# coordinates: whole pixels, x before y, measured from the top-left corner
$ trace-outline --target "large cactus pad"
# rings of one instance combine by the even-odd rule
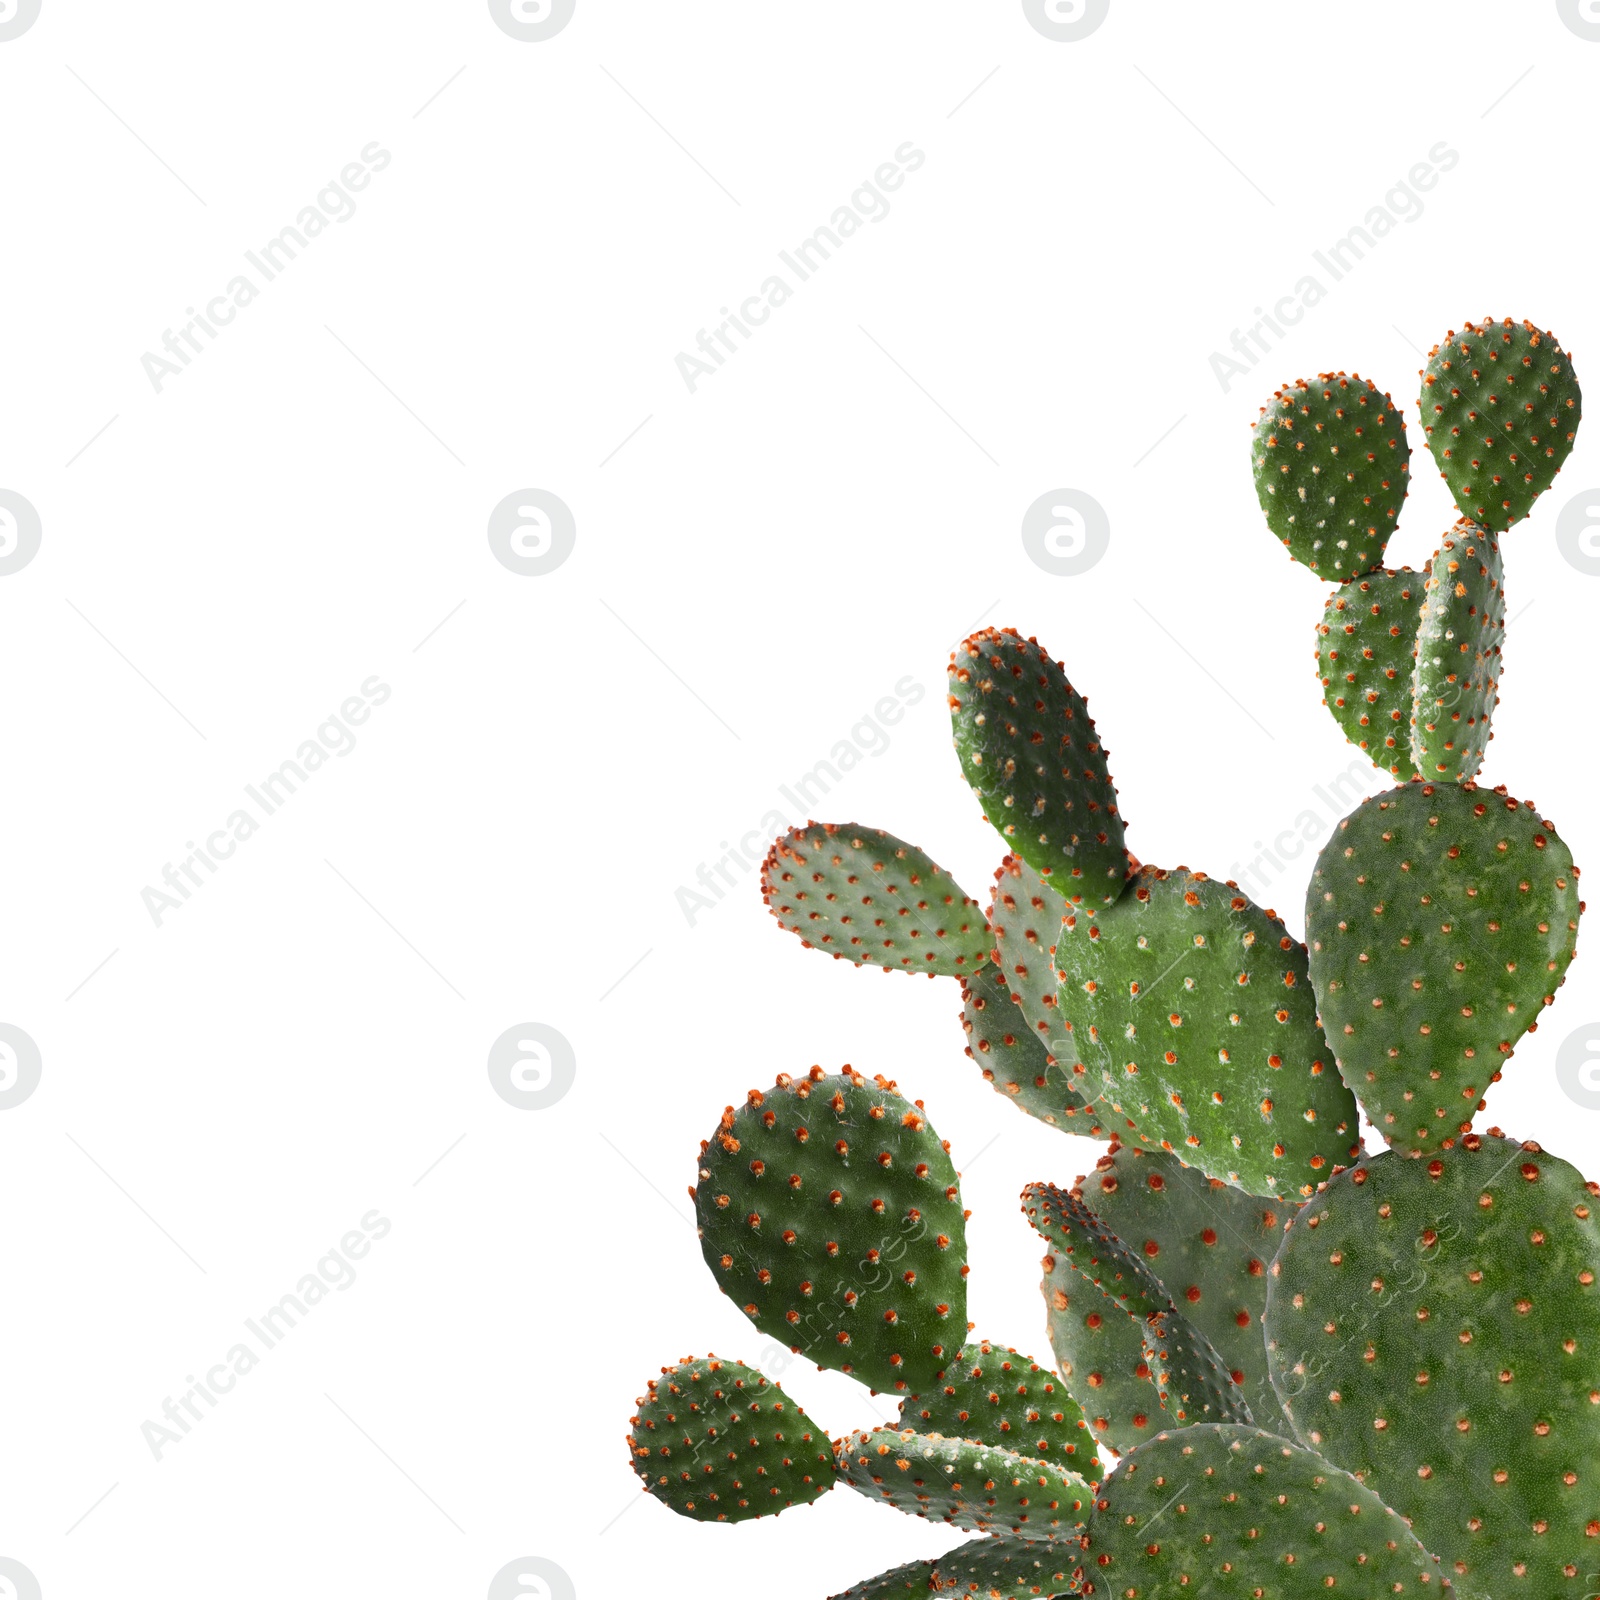
[[[1378,569],[1348,581],[1331,594],[1317,628],[1317,667],[1326,705],[1350,742],[1360,747],[1376,766],[1408,780],[1415,772],[1410,753],[1414,651],[1425,578],[1408,567],[1396,570]]]
[[[710,1357],[685,1359],[650,1381],[632,1422],[628,1442],[635,1469],[648,1491],[674,1510],[701,1521],[740,1522],[812,1501],[834,1485],[834,1454],[826,1432],[815,1427],[798,1405],[758,1371],[740,1363]]]
[[[810,824],[779,837],[762,866],[763,899],[779,923],[808,945],[859,965],[874,964],[888,970],[952,976],[970,972],[986,961],[991,941],[978,904],[924,852],[884,831],[852,824]]]
[[[1366,800],[1341,822],[1320,853],[1305,899],[1311,975],[1323,1021],[1344,1076],[1390,1144],[1426,1151],[1469,1129],[1477,1102],[1543,1006],[1551,1002],[1573,957],[1580,906],[1572,857],[1551,825],[1500,789],[1417,781]]]
[[[1126,1457],[1101,1487],[1084,1544],[1082,1594],[1114,1600],[1168,1600],[1179,1595],[1205,1600],[1307,1600],[1329,1592],[1371,1600],[1383,1595],[1426,1596],[1440,1592],[1433,1560],[1403,1522],[1369,1488],[1308,1450],[1248,1426],[1204,1425],[1161,1434]]]
[[[1061,668],[1037,643],[1010,630],[985,629],[966,640],[951,656],[948,697],[954,742],[964,777],[983,803],[985,816],[1015,852],[1049,880],[1058,893],[1094,904],[1110,903],[1121,891],[1127,872],[1122,816],[1102,745],[1086,705]]]
[[[1072,1027],[1087,1100],[1100,1097],[1133,1126],[1124,1141],[1170,1152],[1209,1175],[1262,1195],[1301,1195],[1350,1159],[1357,1140],[1355,1103],[1339,1078],[1320,1026],[1306,968],[1306,951],[1277,920],[1233,887],[1197,873],[1142,867],[1122,900],[1109,909],[1068,916],[1056,944],[1060,1008]]]
[[[711,1139],[703,1145],[694,1195],[703,1254],[719,1285],[763,1332],[805,1353],[822,1366],[844,1371],[883,1391],[916,1392],[933,1387],[966,1333],[965,1224],[956,1174],[948,1153],[921,1110],[881,1077],[871,1082],[848,1070],[831,1078],[815,1067],[808,1078],[779,1077],[771,1092],[752,1091],[744,1107],[727,1109]]]
[[[1296,382],[1277,392],[1253,425],[1252,460],[1257,493],[1268,524],[1293,557],[1327,580],[1338,583],[1379,566],[1408,489],[1410,449],[1402,413],[1369,381],[1339,372]]]
[[[1596,1186],[1537,1146],[1473,1134],[1430,1160],[1384,1153],[1339,1176],[1298,1215],[1274,1264],[1266,1321],[1273,1375],[1301,1438],[1359,1477],[1411,1523],[1418,1537],[1447,1564],[1463,1594],[1581,1597],[1593,1591],[1600,1512],[1600,1228],[1594,1213]]]
[[[1462,515],[1501,531],[1529,514],[1537,497],[1548,488],[1571,450],[1581,415],[1581,394],[1570,358],[1553,335],[1511,319],[1466,324],[1430,352],[1419,403],[1429,446]]]

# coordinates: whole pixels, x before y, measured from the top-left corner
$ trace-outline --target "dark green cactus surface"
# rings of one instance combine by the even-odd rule
[[[815,1427],[798,1405],[758,1371],[740,1363],[711,1357],[686,1359],[649,1382],[647,1395],[639,1398],[628,1441],[635,1469],[648,1491],[677,1512],[702,1521],[740,1522],[812,1501],[834,1485],[834,1450],[825,1432]]]
[[[965,1220],[955,1171],[948,1153],[917,1104],[907,1101],[883,1078],[870,1081],[851,1071],[827,1077],[816,1067],[806,1079],[781,1075],[772,1091],[751,1091],[745,1106],[725,1110],[714,1136],[703,1145],[694,1195],[703,1255],[719,1285],[760,1329],[824,1366],[852,1374],[878,1389],[907,1393],[931,1389],[966,1338]]]
[[[1024,1016],[1013,999],[1006,978],[990,962],[962,981],[962,1024],[968,1039],[966,1053],[978,1064],[986,1081],[1030,1116],[1073,1133],[1100,1137],[1099,1119],[1090,1113],[1072,1087],[1069,1071],[1052,1059],[1044,1041],[1030,1029]]]
[[[777,839],[762,866],[763,899],[780,924],[808,945],[859,965],[870,963],[889,970],[953,976],[969,973],[987,960],[991,942],[979,905],[923,851],[880,829],[850,824],[809,824]]]
[[[1364,750],[1375,765],[1404,780],[1416,775],[1411,756],[1413,658],[1425,576],[1408,568],[1375,570],[1347,581],[1330,596],[1317,629],[1317,671],[1324,690],[1324,702],[1350,742]]]
[[[1094,1437],[1118,1452],[1130,1450],[1168,1423],[1144,1353],[1144,1321],[1109,1302],[1092,1281],[1073,1269],[1068,1256],[1051,1252],[1044,1257],[1041,1291],[1045,1299],[1049,1342],[1069,1392],[1083,1410]]]
[[[1171,872],[1145,866],[1116,905],[1094,913],[1069,915],[1055,945],[1060,1007],[1077,1046],[1079,1094],[1107,1105],[1130,1125],[1127,1134],[1109,1117],[1123,1142],[1165,1150],[1209,1175],[1261,1195],[1302,1195],[1348,1160],[1357,1141],[1355,1103],[1339,1077],[1317,1019],[1316,1004],[1306,974],[1306,952],[1278,920],[1228,884],[1182,869]]]
[[[1435,1563],[1402,1521],[1369,1488],[1309,1450],[1254,1428],[1223,1424],[1164,1432],[1125,1458],[1100,1489],[1081,1558],[1082,1594],[1118,1600],[1168,1600],[1179,1595],[1207,1600],[1306,1600],[1329,1590],[1365,1600],[1391,1595],[1428,1596],[1443,1591]]]
[[[1032,1541],[1063,1539],[1085,1523],[1096,1487],[1068,1468],[969,1440],[921,1433],[906,1428],[884,1427],[854,1433],[838,1442],[836,1458],[841,1479],[865,1495],[922,1518],[978,1532],[994,1532]]]
[[[1484,529],[1463,520],[1446,535],[1430,566],[1417,632],[1413,680],[1414,708],[1410,736],[1412,758],[1417,775],[1460,782],[1476,777],[1485,756],[1498,689],[1505,608],[1503,563],[1498,542]]]
[[[1322,1019],[1345,1079],[1390,1145],[1430,1151],[1468,1129],[1478,1102],[1542,1007],[1551,1002],[1573,957],[1580,904],[1572,856],[1551,825],[1500,789],[1416,781],[1366,800],[1341,822],[1320,853],[1305,899],[1311,975]]]
[[[1046,877],[1059,894],[1095,905],[1109,903],[1120,893],[1127,874],[1123,821],[1104,750],[1086,705],[1061,668],[1033,639],[1024,639],[1013,630],[986,629],[969,637],[951,656],[948,697],[954,742],[964,777],[983,803],[985,817],[1001,834],[1012,851]]]
[[[1218,1422],[1253,1423],[1254,1418],[1245,1397],[1209,1341],[1185,1317],[1175,1311],[1153,1313],[1145,1320],[1144,1353],[1151,1369],[1153,1381],[1170,1420],[1189,1425]]]
[[[1072,1191],[1133,1249],[1139,1251],[1165,1287],[1172,1303],[1203,1333],[1228,1364],[1231,1378],[1242,1388],[1257,1424],[1273,1430],[1285,1427],[1268,1373],[1261,1328],[1267,1293],[1267,1270],[1296,1204],[1258,1198],[1185,1167],[1172,1157],[1114,1145]]]
[[[1452,330],[1430,353],[1418,401],[1429,446],[1462,516],[1502,531],[1529,514],[1537,497],[1548,488],[1571,450],[1581,415],[1581,393],[1570,359],[1553,335],[1511,319],[1465,324],[1459,335]]]
[[[993,960],[1007,982],[1013,999],[1031,1028],[1063,1068],[1070,1068],[1074,1059],[1072,1043],[1059,1013],[1052,956],[1063,919],[1070,909],[1069,902],[1024,861],[1014,855],[1007,855],[996,872],[987,918],[994,940]]]
[[[1342,582],[1379,566],[1408,490],[1410,448],[1402,415],[1388,396],[1357,374],[1325,373],[1312,380],[1299,380],[1276,393],[1253,426],[1252,459],[1256,489],[1267,522],[1293,558],[1331,582]]]
[[[1102,1470],[1093,1438],[1081,1411],[1056,1372],[1013,1350],[984,1341],[968,1342],[947,1367],[943,1383],[919,1396],[907,1397],[900,1405],[900,1425],[921,1432],[964,1438],[1068,1466],[1092,1482],[1100,1478]]]
[[[1300,1436],[1382,1496],[1441,1560],[1462,1596],[1586,1596],[1594,1590],[1600,1515],[1600,1233],[1594,1212],[1597,1188],[1563,1160],[1492,1134],[1466,1136],[1455,1148],[1421,1160],[1385,1152],[1340,1175],[1297,1216],[1273,1265],[1266,1324],[1273,1375]]]
[[[1165,1285],[1146,1264],[1137,1249],[1115,1234],[1076,1194],[1048,1183],[1031,1183],[1023,1189],[1021,1200],[1024,1215],[1060,1258],[1118,1306],[1139,1318],[1171,1308],[1171,1300]]]
[[[1055,1545],[993,1536],[970,1540],[936,1559],[908,1563],[851,1587],[831,1600],[884,1600],[892,1596],[941,1594],[981,1596],[985,1600],[1023,1600],[1067,1594],[1073,1590],[1072,1576],[1077,1564],[1077,1550],[1070,1544]]]

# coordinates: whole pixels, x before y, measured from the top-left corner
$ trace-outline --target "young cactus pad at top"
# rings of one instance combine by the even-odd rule
[[[1419,776],[1460,782],[1475,778],[1485,758],[1497,696],[1505,609],[1504,573],[1499,544],[1485,529],[1463,520],[1446,535],[1432,561],[1419,614],[1412,685],[1413,709],[1410,737],[1412,761]]]
[[[968,974],[986,961],[991,941],[978,904],[923,851],[880,829],[850,824],[810,824],[781,836],[772,847],[761,869],[762,897],[782,927],[798,935],[805,944],[859,965],[870,963],[892,971],[924,972],[930,976]]]
[[[1528,322],[1467,322],[1459,334],[1453,331],[1430,354],[1419,401],[1428,444],[1462,516],[1502,531],[1528,515],[1537,497],[1549,487],[1572,448],[1581,413],[1581,392],[1570,359],[1556,339]]]
[[[1385,1152],[1335,1178],[1296,1218],[1273,1265],[1265,1329],[1274,1378],[1301,1439],[1362,1480],[1410,1523],[1419,1539],[1443,1561],[1462,1595],[1581,1597],[1594,1593],[1600,1502],[1600,1229],[1594,1213],[1596,1188],[1565,1162],[1492,1134],[1466,1136],[1456,1148],[1420,1161]]]
[[[1369,381],[1339,372],[1296,382],[1277,392],[1253,425],[1252,461],[1257,492],[1267,522],[1293,558],[1330,581],[1341,582],[1379,566],[1408,489],[1410,449],[1402,413]]]
[[[917,1392],[932,1387],[966,1338],[965,1216],[950,1155],[921,1112],[882,1077],[871,1082],[849,1069],[831,1078],[815,1067],[808,1078],[779,1077],[772,1091],[753,1091],[739,1110],[729,1107],[702,1151],[694,1197],[703,1255],[718,1283],[762,1332],[806,1354],[821,1366],[843,1371],[882,1391]]]
[[[1574,954],[1579,915],[1578,878],[1570,853],[1551,825],[1500,789],[1417,781],[1362,801],[1324,844],[1306,892],[1311,983],[1343,1076],[1389,1144],[1419,1151],[1435,1149],[1468,1129],[1479,1099],[1562,981]]]
[[[985,629],[971,636],[951,656],[948,697],[954,742],[964,777],[983,803],[985,816],[1018,855],[1044,877],[1059,894],[1095,905],[1111,903],[1120,893],[1127,874],[1123,821],[1103,748],[1085,703],[1060,667],[1033,639],[1024,639],[1014,630]]]
[[[1056,945],[1060,1006],[1077,1048],[1079,1094],[1110,1106],[1130,1128],[1123,1141],[1167,1151],[1200,1171],[1259,1195],[1304,1195],[1350,1159],[1357,1142],[1356,1105],[1337,1072],[1318,1021],[1303,948],[1280,922],[1232,886],[1182,868],[1171,872],[1143,866],[1118,904],[1091,914],[1067,916]]]
[[[1411,758],[1414,658],[1419,618],[1426,576],[1407,567],[1396,570],[1378,569],[1349,580],[1330,595],[1317,630],[1317,668],[1325,703],[1349,741],[1366,752],[1374,764],[1404,781],[1417,774]]]
[[[1308,1600],[1329,1590],[1353,1596],[1427,1596],[1440,1591],[1432,1559],[1402,1521],[1370,1489],[1312,1452],[1248,1426],[1203,1425],[1160,1434],[1127,1456],[1099,1490],[1081,1556],[1082,1595],[1132,1600],[1163,1600],[1180,1594],[1202,1600]]]
[[[628,1441],[635,1468],[647,1491],[681,1514],[703,1521],[740,1522],[812,1501],[834,1485],[834,1454],[826,1432],[815,1428],[800,1407],[758,1371],[737,1362],[712,1357],[687,1358],[648,1383],[648,1395],[639,1398]]]

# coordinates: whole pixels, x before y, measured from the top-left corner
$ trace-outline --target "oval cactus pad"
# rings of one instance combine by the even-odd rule
[[[1397,570],[1379,569],[1349,580],[1330,595],[1317,630],[1317,672],[1324,691],[1324,702],[1350,742],[1364,750],[1375,765],[1404,780],[1416,775],[1410,751],[1413,715],[1414,653],[1426,575],[1403,567]]]

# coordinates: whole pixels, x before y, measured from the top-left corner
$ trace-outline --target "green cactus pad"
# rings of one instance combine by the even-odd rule
[[[1164,1284],[1144,1262],[1137,1250],[1114,1233],[1076,1194],[1048,1183],[1031,1183],[1024,1188],[1021,1199],[1022,1210],[1032,1226],[1072,1268],[1099,1290],[1103,1296],[1138,1318],[1170,1309],[1172,1302]]]
[[[960,976],[985,963],[992,942],[977,902],[921,850],[880,829],[850,824],[809,824],[777,838],[762,866],[763,899],[782,927],[798,935],[804,944],[859,965],[873,964],[889,970]]]
[[[1093,905],[1111,903],[1120,893],[1127,874],[1123,821],[1104,751],[1085,703],[1059,665],[1032,638],[1025,640],[1013,630],[986,629],[969,637],[951,656],[948,697],[955,744],[963,775],[985,806],[985,816],[1017,854],[1050,882],[1058,893]]]
[[[882,1600],[889,1596],[916,1595],[925,1598],[930,1593],[980,1596],[987,1600],[1031,1600],[1072,1593],[1077,1557],[1075,1547],[991,1536],[970,1540],[938,1558],[908,1563],[835,1595],[832,1600]]]
[[[1082,1594],[1112,1600],[1157,1600],[1182,1595],[1201,1600],[1309,1600],[1328,1591],[1373,1600],[1380,1596],[1428,1596],[1444,1590],[1434,1562],[1402,1520],[1367,1487],[1312,1452],[1255,1428],[1223,1424],[1196,1426],[1161,1434],[1126,1457],[1101,1487],[1081,1555]]]
[[[1600,1513],[1600,1233],[1594,1210],[1599,1189],[1565,1162],[1490,1133],[1424,1160],[1388,1151],[1340,1175],[1297,1216],[1274,1263],[1265,1325],[1274,1377],[1301,1438],[1356,1475],[1408,1521],[1465,1595],[1583,1597],[1594,1592]]]
[[[1341,822],[1319,855],[1305,901],[1312,984],[1343,1075],[1389,1144],[1421,1151],[1436,1148],[1469,1128],[1480,1098],[1561,983],[1573,956],[1581,903],[1572,856],[1551,825],[1499,788],[1415,781],[1366,800]]]
[[[1073,1133],[1100,1137],[1099,1120],[1086,1112],[1082,1101],[1071,1088],[1070,1073],[1052,1059],[1044,1042],[1031,1028],[1011,995],[1006,978],[990,962],[962,981],[963,1009],[960,1017],[968,1039],[965,1053],[978,1064],[986,1081],[1030,1116]]]
[[[1349,580],[1331,595],[1317,629],[1317,667],[1325,703],[1349,741],[1361,748],[1377,766],[1404,780],[1416,775],[1411,756],[1413,658],[1425,577],[1409,568],[1379,569]]]
[[[1293,1203],[1256,1198],[1182,1165],[1174,1157],[1115,1145],[1071,1191],[1132,1248],[1140,1252],[1166,1288],[1170,1300],[1206,1336],[1228,1365],[1231,1379],[1242,1388],[1258,1426],[1286,1428],[1269,1378],[1261,1330],[1268,1281],[1266,1271],[1295,1207]]]
[[[1357,1139],[1356,1105],[1338,1075],[1318,1021],[1303,948],[1278,920],[1232,886],[1182,868],[1173,873],[1145,866],[1116,905],[1092,914],[1069,914],[1055,945],[1061,1011],[1072,1027],[1082,1077],[1073,1077],[1085,1099],[1099,1097],[1132,1126],[1123,1142],[1165,1150],[1207,1174],[1257,1194],[1301,1195],[1352,1158]]]
[[[799,1405],[758,1371],[740,1363],[708,1358],[686,1358],[649,1382],[647,1395],[639,1398],[628,1441],[634,1467],[648,1491],[678,1513],[703,1521],[739,1522],[780,1512],[791,1505],[809,1503],[834,1485],[834,1452],[826,1433],[812,1424]]]
[[[850,1434],[835,1447],[841,1480],[874,1500],[884,1501],[909,1514],[977,1532],[1007,1534],[1030,1541],[1061,1541],[1085,1525],[1095,1486],[1067,1468],[966,1439],[921,1433],[907,1428],[885,1427]]]
[[[966,1329],[965,1216],[950,1156],[921,1110],[881,1077],[870,1082],[849,1069],[835,1077],[815,1068],[806,1079],[780,1075],[775,1088],[725,1112],[715,1133],[702,1147],[695,1201],[703,1254],[718,1283],[762,1332],[806,1354],[820,1365],[849,1373],[877,1389],[907,1393],[931,1389],[964,1341]]]
[[[965,1438],[1043,1460],[1065,1464],[1089,1480],[1099,1480],[1102,1468],[1082,1412],[1054,1371],[1011,1349],[998,1347],[987,1340],[967,1343],[947,1368],[943,1384],[924,1394],[903,1399],[899,1414],[901,1426],[921,1432]]]
[[[1462,521],[1446,535],[1432,561],[1417,631],[1413,681],[1414,712],[1410,731],[1411,753],[1417,775],[1459,782],[1474,778],[1484,761],[1497,694],[1505,609],[1503,562],[1497,541],[1481,527]]]
[[[1049,1341],[1068,1391],[1084,1412],[1094,1438],[1119,1453],[1131,1449],[1168,1423],[1144,1353],[1144,1321],[1111,1304],[1089,1279],[1076,1272],[1065,1255],[1047,1254],[1043,1259],[1042,1293],[1045,1299]]]
[[[1341,582],[1378,567],[1408,490],[1410,449],[1402,413],[1369,381],[1340,372],[1298,381],[1277,392],[1253,425],[1252,460],[1257,494],[1269,525],[1293,558],[1330,581]]]
[[[1551,484],[1571,450],[1581,415],[1581,393],[1570,359],[1553,335],[1511,319],[1466,324],[1429,353],[1419,404],[1429,446],[1462,516],[1502,531],[1529,514],[1536,499]]]
[[[1156,1312],[1145,1319],[1143,1350],[1164,1409],[1172,1420],[1187,1425],[1218,1422],[1253,1423],[1254,1418],[1245,1397],[1209,1341],[1180,1312]]]

